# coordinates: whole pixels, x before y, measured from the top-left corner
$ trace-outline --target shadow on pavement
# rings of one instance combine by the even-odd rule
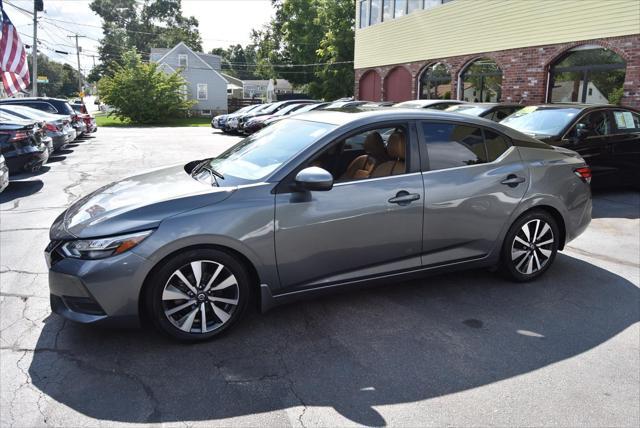
[[[64,161],[66,158],[66,156],[60,156],[54,155],[48,159],[48,163],[54,163]]]
[[[44,185],[43,181],[38,179],[39,180],[21,181],[10,181],[9,185],[0,195],[0,203],[10,202],[16,199],[28,196],[34,194],[38,192],[42,189]]]
[[[593,190],[593,205],[592,218],[619,218],[636,219],[640,218],[640,192],[631,190]]]
[[[278,308],[264,315],[252,315],[228,334],[213,342],[195,345],[174,343],[146,330],[106,330],[75,325],[52,315],[45,322],[29,372],[33,385],[55,400],[80,413],[103,420],[137,423],[220,419],[303,406],[329,406],[353,422],[366,425],[387,425],[374,406],[418,401],[479,387],[526,373],[572,357],[602,344],[639,320],[639,290],[632,283],[615,274],[570,256],[559,255],[553,268],[541,280],[526,284],[511,283],[485,271],[449,274],[362,291],[346,293]]]

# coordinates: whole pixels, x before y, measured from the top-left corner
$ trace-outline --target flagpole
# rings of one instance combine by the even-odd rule
[[[32,57],[32,74],[31,78],[32,82],[32,97],[38,97],[37,78],[37,62],[38,58],[37,39],[37,21],[38,1],[34,0],[33,19],[33,34]]]

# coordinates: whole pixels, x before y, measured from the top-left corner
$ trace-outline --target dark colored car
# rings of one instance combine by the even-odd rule
[[[283,108],[272,114],[267,114],[255,116],[250,119],[243,125],[242,130],[242,134],[248,135],[256,132],[266,126],[266,122],[271,119],[276,118],[280,118],[285,117],[289,115],[307,105],[312,105],[316,103],[300,103],[298,104],[290,104]]]
[[[68,115],[72,125],[75,130],[78,137],[87,131],[87,126],[84,120],[71,106],[67,100],[63,99],[44,97],[26,97],[24,98],[18,98],[4,99],[0,100],[0,105],[9,104],[25,106],[55,114]]]
[[[458,100],[434,99],[420,99],[418,100],[412,100],[399,103],[394,105],[393,107],[398,108],[420,108],[440,110],[444,110],[452,106],[463,104],[467,102]]]
[[[226,121],[229,116],[236,115],[240,115],[248,112],[257,108],[264,104],[253,104],[239,109],[232,113],[214,116],[212,119],[211,124],[212,128],[219,129],[223,130],[225,127]]]
[[[244,127],[247,122],[257,116],[270,115],[274,114],[285,108],[293,104],[310,104],[318,102],[314,100],[298,99],[296,100],[292,100],[280,101],[269,104],[263,109],[253,111],[238,117],[237,131],[241,133],[245,133]]]
[[[444,111],[459,113],[488,119],[493,121],[498,122],[519,110],[523,108],[524,106],[520,104],[496,103],[460,103],[449,107]]]
[[[29,120],[9,120],[2,118],[0,121],[0,152],[4,157],[9,173],[13,174],[25,171],[32,172],[39,170],[41,166],[47,162],[49,155],[49,150],[45,143],[41,140],[40,132],[36,127],[36,122]]]
[[[36,120],[42,122],[42,126],[47,136],[51,138],[54,151],[62,149],[71,141],[71,135],[64,130],[65,126],[69,121],[68,116],[50,114],[42,111],[19,105],[0,105],[0,115],[9,119]]]
[[[287,117],[294,116],[303,113],[316,110],[320,110],[330,104],[330,102],[320,102],[322,103],[308,104],[304,105],[292,112],[286,116],[274,116],[264,121],[264,126],[268,126]]]
[[[595,186],[625,186],[640,187],[640,112],[630,108],[608,105],[554,104],[528,106],[505,119],[500,123],[533,136],[549,144],[565,147],[580,153],[592,168]]]

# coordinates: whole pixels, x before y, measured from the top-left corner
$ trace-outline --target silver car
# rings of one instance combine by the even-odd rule
[[[516,281],[532,281],[550,268],[558,250],[585,230],[591,219],[590,171],[582,158],[573,151],[553,147],[489,120],[436,111],[393,109],[367,112],[320,111],[305,113],[278,122],[243,140],[219,156],[137,175],[108,185],[77,201],[54,221],[45,254],[50,268],[49,278],[52,310],[80,323],[130,325],[149,318],[161,331],[181,340],[204,340],[222,333],[238,321],[254,297],[263,310],[307,296],[430,273],[466,268],[497,268]]]

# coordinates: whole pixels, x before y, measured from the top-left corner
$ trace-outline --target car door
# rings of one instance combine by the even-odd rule
[[[422,141],[420,147],[426,149],[427,156],[423,163],[425,194],[422,264],[427,267],[484,258],[499,244],[498,237],[523,197],[528,185],[529,173],[516,148],[511,146],[508,138],[490,129],[455,122],[423,121],[419,127]]]
[[[619,184],[635,186],[640,186],[640,114],[629,110],[619,109],[614,109],[612,113],[615,130],[610,140],[611,150],[611,162],[618,172]]]
[[[415,129],[411,132],[409,124],[402,122],[369,127],[339,137],[321,152],[310,159],[296,171],[311,165],[319,165],[330,171],[337,180],[330,191],[294,192],[290,191],[278,192],[275,199],[275,248],[282,289],[286,291],[348,282],[387,272],[395,272],[419,268],[422,243],[423,189]],[[344,176],[339,159],[346,142],[360,140],[358,136],[371,132],[387,136],[386,145],[398,132],[403,134],[405,149],[401,157],[378,160],[371,176],[357,179],[339,179]],[[385,133],[390,128],[397,130],[389,135]],[[401,169],[393,165],[403,165]]]
[[[617,169],[613,162],[612,154],[611,137],[613,130],[611,118],[606,109],[594,110],[583,115],[576,121],[565,135],[563,141],[567,142],[566,146],[580,154],[591,168],[595,179],[596,176],[600,182],[607,179],[614,178],[617,173]]]

